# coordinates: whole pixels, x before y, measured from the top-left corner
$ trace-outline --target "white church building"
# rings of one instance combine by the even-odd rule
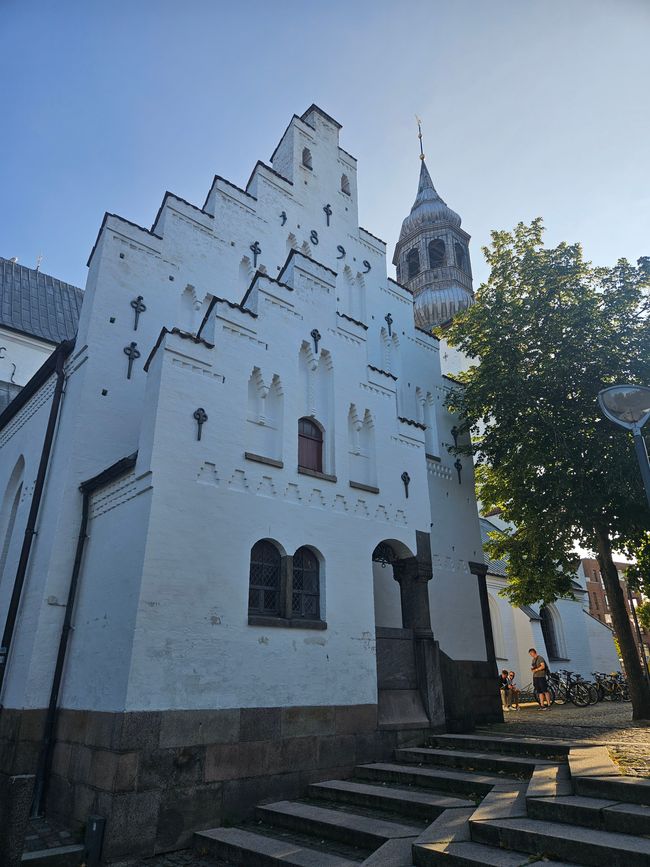
[[[105,858],[151,853],[186,845],[192,831],[243,816],[265,795],[297,796],[308,782],[348,773],[356,763],[387,757],[395,744],[433,730],[460,730],[501,718],[483,553],[471,461],[450,455],[456,424],[443,405],[450,382],[441,373],[440,342],[430,334],[418,289],[408,285],[408,237],[431,233],[419,256],[441,253],[433,235],[445,224],[444,248],[454,253],[449,311],[472,294],[467,237],[453,218],[428,225],[425,211],[438,208],[424,162],[415,214],[398,245],[399,281],[387,277],[385,243],[357,224],[357,160],[339,146],[339,124],[315,105],[291,120],[268,164],[257,162],[244,189],[216,175],[202,207],[167,192],[150,229],[107,213],[92,251],[76,340],[63,342],[0,416],[0,623],[4,623],[0,662],[0,775],[36,774],[35,807],[74,825],[94,814],[106,818]]]

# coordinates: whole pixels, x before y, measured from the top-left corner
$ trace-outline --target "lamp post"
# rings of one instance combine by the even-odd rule
[[[615,385],[602,390],[598,394],[598,401],[605,416],[622,427],[632,432],[638,461],[649,507],[650,505],[650,465],[644,439],[641,430],[650,417],[650,388],[645,386],[625,385]]]

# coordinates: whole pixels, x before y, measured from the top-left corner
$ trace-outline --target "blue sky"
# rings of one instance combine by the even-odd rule
[[[201,205],[215,172],[243,186],[257,158],[267,160],[292,114],[315,102],[342,123],[341,145],[359,159],[360,223],[388,242],[390,256],[402,221],[415,196],[419,166],[414,114],[423,119],[427,162],[440,195],[463,217],[463,226],[472,235],[471,254],[477,282],[487,276],[480,249],[492,230],[543,216],[549,243],[580,240],[589,258],[602,265],[650,253],[650,2],[646,0],[351,0],[237,0],[55,0],[0,0],[0,254],[33,266],[41,253],[43,271],[84,286],[86,260],[105,210],[149,227],[166,189]]]

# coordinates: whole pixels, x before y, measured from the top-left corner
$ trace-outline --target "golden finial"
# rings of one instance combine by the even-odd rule
[[[423,150],[422,136],[421,121],[419,117],[415,115],[418,128],[418,136],[420,144],[420,158],[423,162],[425,160],[425,156]]]

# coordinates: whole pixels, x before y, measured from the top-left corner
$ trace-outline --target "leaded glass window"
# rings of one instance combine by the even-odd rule
[[[291,598],[291,616],[318,620],[320,616],[319,590],[319,561],[309,548],[301,547],[295,553],[293,559],[293,580]]]
[[[256,543],[251,550],[249,585],[249,613],[253,613],[269,615],[279,615],[281,610],[280,588],[281,580],[281,555],[277,548],[269,541],[263,540]]]

